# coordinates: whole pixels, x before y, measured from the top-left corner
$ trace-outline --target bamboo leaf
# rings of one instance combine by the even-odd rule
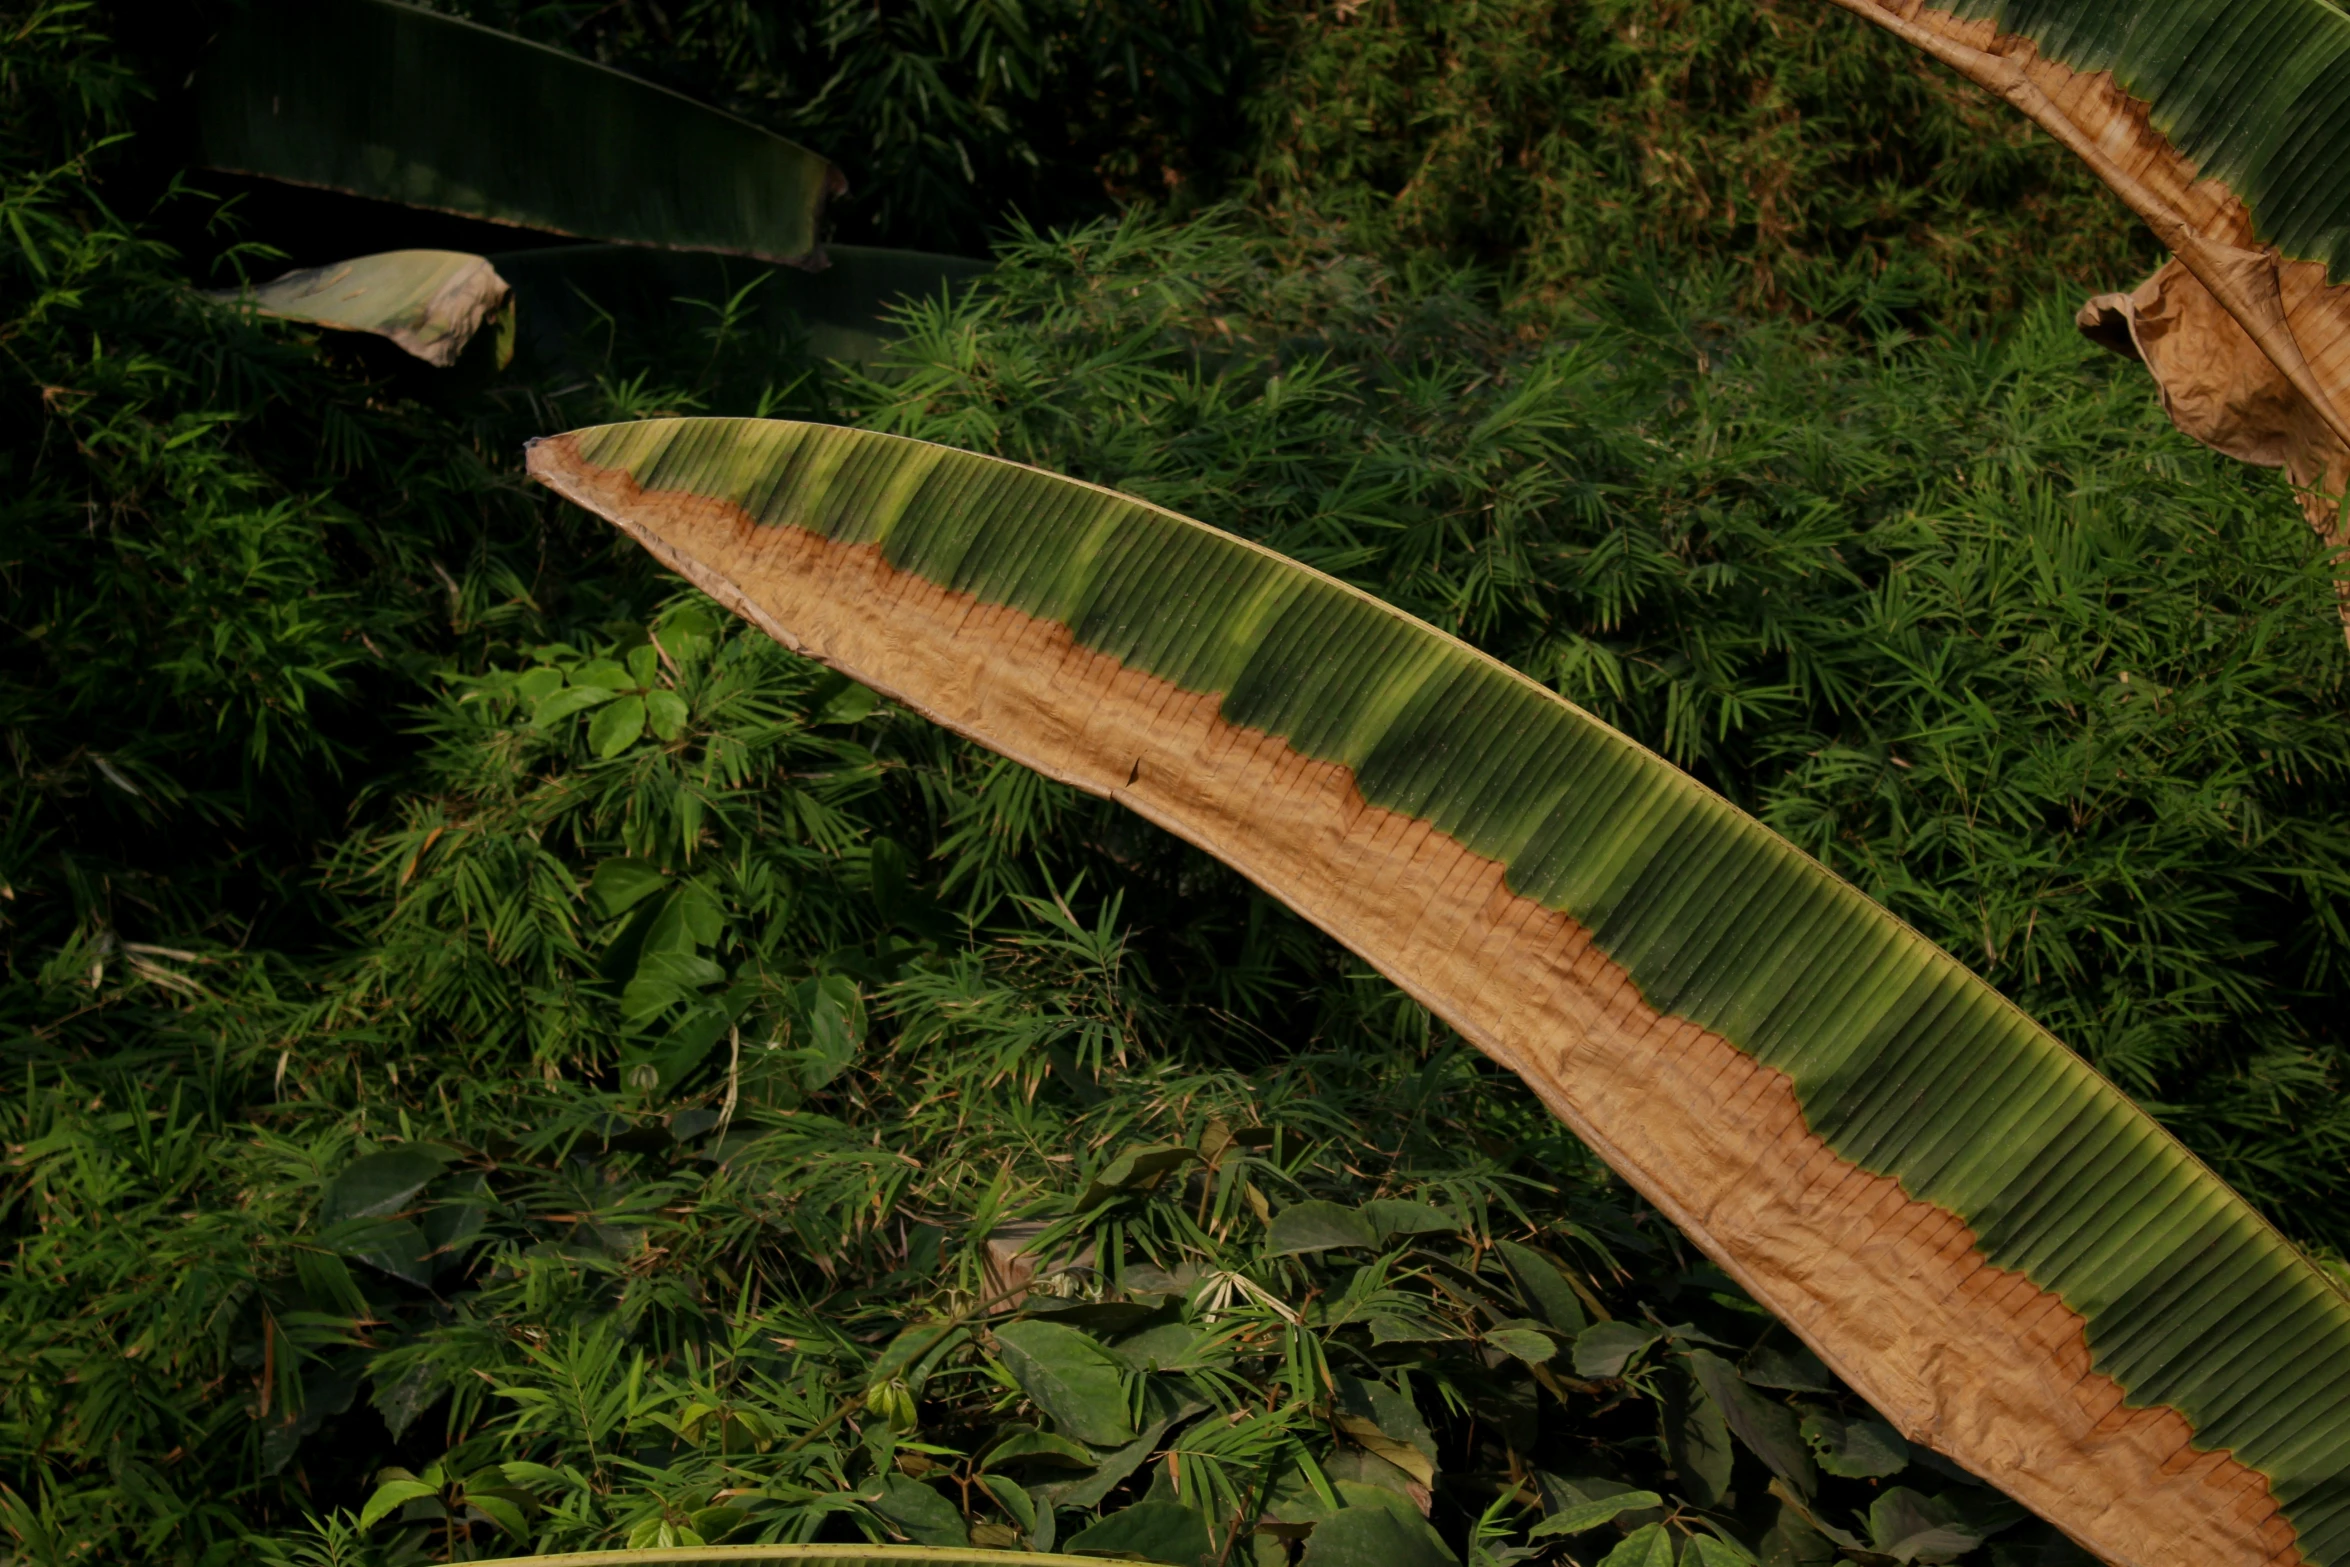
[[[2233,457],[2289,472],[2312,525],[2338,547],[2350,541],[2341,505],[2350,475],[2350,13],[2324,0],[1978,0],[1937,10],[1885,0],[1836,0],[2006,98],[2086,162],[2147,224],[2177,258],[2133,293],[2099,296],[2082,309],[2079,326],[2095,340],[2145,361],[2161,388],[2165,409],[2184,432]]]
[[[1123,1379],[1119,1367],[1104,1347],[1074,1328],[1042,1321],[1019,1321],[996,1328],[1006,1368],[1031,1400],[1073,1440],[1098,1448],[1130,1442],[1135,1434],[1127,1418]]]

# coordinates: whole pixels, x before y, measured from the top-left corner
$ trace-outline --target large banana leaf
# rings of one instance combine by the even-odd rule
[[[1114,492],[996,460],[872,432],[715,418],[603,426],[533,442],[529,467],[774,636],[1003,753],[1131,808],[1225,860],[1362,955],[1533,1087],[1550,1108],[1909,1435],[1993,1480],[2113,1562],[2201,1567],[2260,1562],[2350,1562],[2350,1300],[2124,1095],[1950,956],[1688,776],[1503,665],[1368,596],[1251,544]]]
[[[2313,525],[2337,547],[2350,547],[2341,497],[2350,485],[2350,144],[2350,14],[2332,0],[1959,0],[1941,9],[1909,0],[1835,0],[2002,95],[2090,164],[2177,257],[2133,294],[2101,296],[2081,312],[2084,331],[2148,363],[2180,428],[2233,457],[2289,471]]]
[[[499,253],[489,258],[513,286],[520,302],[519,355],[533,368],[576,367],[596,362],[605,348],[606,317],[637,334],[664,333],[689,342],[717,327],[720,309],[736,304],[735,333],[778,350],[795,339],[816,356],[869,363],[894,333],[884,318],[891,307],[910,300],[937,298],[989,270],[988,262],[941,254],[855,246],[828,246],[822,270],[768,266],[736,258],[614,245],[578,245]]]
[[[295,270],[266,283],[210,293],[209,297],[265,315],[383,336],[418,358],[443,368],[453,365],[477,332],[487,325],[498,328],[500,363],[510,358],[515,320],[511,288],[491,261],[477,255],[434,250],[402,250]]]
[[[802,261],[816,249],[823,201],[842,187],[839,174],[823,157],[738,119],[605,67],[476,25],[385,0],[252,0],[210,50],[197,75],[198,159],[207,166],[586,238],[741,253],[775,261]]]

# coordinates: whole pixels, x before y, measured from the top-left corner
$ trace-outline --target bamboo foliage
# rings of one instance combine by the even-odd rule
[[[2004,97],[2083,159],[2153,230],[2176,258],[2134,292],[2101,296],[2082,308],[2083,331],[2147,364],[2161,388],[2166,409],[2184,432],[2231,456],[2288,472],[2312,525],[2338,549],[2350,549],[2343,499],[2350,486],[2350,116],[2350,14],[2325,0],[1963,0],[1944,9],[1908,0],[1835,0]],[[2350,578],[2344,578],[2344,615],[2350,618]]]
[[[586,429],[532,444],[533,474],[608,519],[774,637],[1047,774],[1118,800],[1227,861],[1349,945],[1536,1089],[1548,1106],[1913,1438],[1988,1476],[2113,1562],[2343,1561],[2350,1540],[2350,1301],[2124,1095],[1941,950],[1686,775],[1511,670],[1393,609],[1270,552],[1134,499],[1013,464],[869,432],[762,420],[661,420]]]

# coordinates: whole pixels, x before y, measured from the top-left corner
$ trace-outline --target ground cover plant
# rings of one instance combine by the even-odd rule
[[[2342,660],[2322,564],[2283,491],[2187,445],[2045,311],[1986,339],[1868,346],[1742,312],[1744,279],[1677,265],[1592,286],[1579,325],[1533,334],[1490,286],[1302,224],[1134,222],[1016,245],[991,292],[914,320],[893,369],[872,378],[736,349],[719,325],[618,347],[591,371],[464,391],[334,336],[224,317],[188,294],[201,268],[89,183],[138,148],[93,149],[142,90],[82,9],[11,13],[7,286],[9,714],[4,1523],[24,1560],[403,1561],[694,1538],[1079,1537],[1115,1516],[1230,1560],[1422,1549],[1580,1560],[1698,1557],[2068,1560],[1989,1493],[1900,1448],[1522,1097],[1383,986],[1216,867],[744,637],[518,479],[524,435],[646,411],[815,413],[1048,463],[1253,533],[1466,634],[1690,766],[1862,882],[2092,1055],[2309,1246],[2341,1246]],[[989,1311],[1011,1246],[1042,1236],[1035,1312]],[[1132,1470],[1102,1478],[1163,1413],[1198,1402]],[[1271,1496],[1275,1517],[1236,1541],[1229,1520]]]

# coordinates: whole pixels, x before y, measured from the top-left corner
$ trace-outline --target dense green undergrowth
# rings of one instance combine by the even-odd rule
[[[1014,237],[989,288],[913,314],[893,362],[863,377],[743,335],[719,298],[561,383],[437,379],[370,345],[212,310],[156,232],[200,229],[212,202],[114,212],[98,180],[142,91],[83,7],[8,12],[0,556],[8,580],[0,1225],[0,1519],[17,1560],[381,1564],[662,1541],[884,1537],[1073,1543],[1213,1562],[1591,1561],[2068,1560],[2065,1546],[1890,1434],[1500,1075],[1248,885],[1147,827],[962,744],[746,633],[518,475],[525,436],[597,420],[696,410],[845,419],[1059,467],[1268,541],[1477,641],[1690,767],[1891,903],[2113,1073],[2296,1236],[2329,1255],[2350,1244],[2344,1112],[2346,662],[2321,559],[2280,486],[2184,443],[2125,365],[2096,359],[2051,304],[1985,334],[1872,341],[1857,306],[1819,328],[1756,312],[1755,254],[1732,229],[1679,231],[1672,264],[1625,270],[1597,243],[1535,307],[1447,257],[1516,266],[1537,294],[1565,273],[1516,229],[1423,245],[1306,138],[1274,136],[1265,179],[1317,197]],[[670,41],[707,65],[754,15],[718,7]],[[1320,50],[1410,17],[1371,6],[1316,20]],[[624,6],[587,18],[614,51],[659,52]],[[1890,255],[1911,217],[1821,252]],[[1858,139],[1891,137],[1909,77]],[[1262,92],[1334,91],[1299,67]]]

